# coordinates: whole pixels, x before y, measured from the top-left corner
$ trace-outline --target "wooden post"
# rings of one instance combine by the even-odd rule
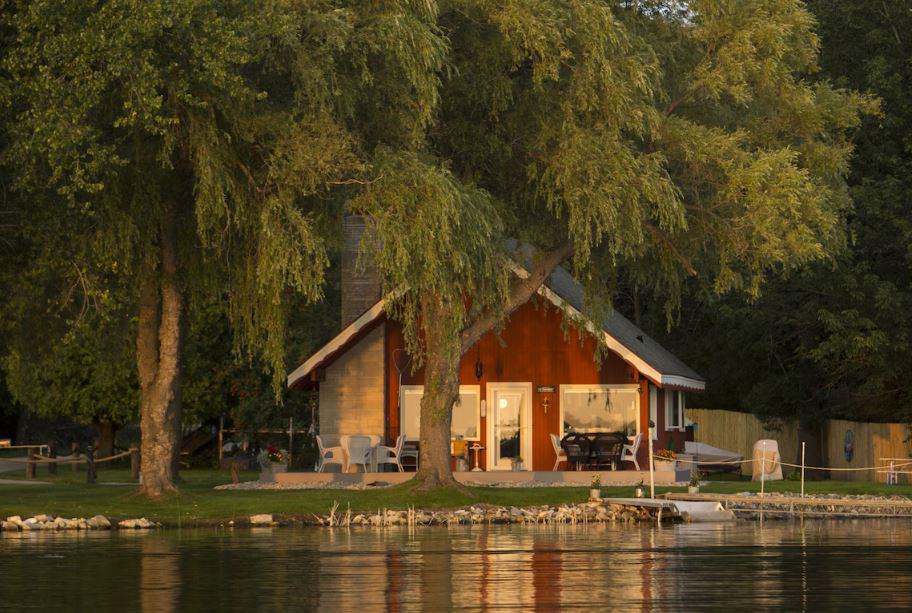
[[[36,463],[34,462],[33,453],[30,447],[27,450],[27,459],[25,471],[25,475],[26,479],[34,479],[36,472]]]
[[[138,480],[140,472],[140,454],[139,449],[135,447],[130,447],[131,476],[133,480]]]
[[[77,455],[79,451],[79,447],[78,443],[74,442],[71,445],[71,455]],[[73,462],[71,466],[73,472],[79,472],[79,462]]]
[[[56,475],[58,471],[58,467],[56,462],[48,462],[47,465],[49,475]],[[56,458],[56,449],[52,442],[48,446],[48,457],[52,459]]]
[[[221,470],[223,461],[224,430],[224,415],[221,415],[219,420],[218,443],[218,462],[217,469]]]
[[[86,463],[87,483],[92,484],[96,483],[97,479],[94,454],[95,450],[93,443],[86,446]]]

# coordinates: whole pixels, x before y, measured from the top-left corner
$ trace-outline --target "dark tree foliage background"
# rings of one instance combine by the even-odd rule
[[[912,421],[912,246],[912,63],[912,11],[904,1],[860,2],[849,0],[817,0],[807,3],[817,19],[822,43],[820,76],[839,86],[874,93],[882,99],[882,117],[868,117],[858,134],[849,182],[854,205],[847,218],[851,242],[832,262],[817,263],[768,284],[759,299],[749,304],[733,296],[718,298],[698,282],[691,283],[673,330],[667,330],[663,313],[647,304],[642,306],[645,322],[681,357],[709,379],[707,394],[693,402],[711,408],[749,411],[766,418],[797,419],[809,429],[828,418],[886,421]],[[633,313],[633,299],[620,300]]]

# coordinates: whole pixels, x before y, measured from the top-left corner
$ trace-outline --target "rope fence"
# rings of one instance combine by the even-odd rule
[[[55,458],[34,454],[32,459],[25,459],[11,458],[2,460],[5,462],[18,463],[22,464],[35,463],[78,464],[89,462],[87,456],[83,454],[56,457]],[[124,452],[103,458],[93,459],[94,463],[98,463],[110,461],[126,457],[131,455],[132,449]]]
[[[677,462],[695,465],[706,465],[710,466],[719,465],[729,465],[750,464],[754,462],[763,462],[777,464],[783,466],[801,469],[802,465],[789,463],[781,461],[774,461],[762,458],[754,458],[743,460],[719,461],[699,461],[680,459],[674,460]],[[880,471],[889,471],[887,465],[876,466],[872,467],[846,468],[816,467],[818,466],[803,465],[805,470],[819,470],[837,472]],[[912,460],[908,460],[893,466],[897,467],[902,467],[912,465]],[[654,460],[669,461],[666,457],[654,455]]]
[[[46,456],[39,453],[30,453],[24,458],[4,458],[2,462],[25,465],[25,479],[34,479],[38,465],[46,465],[50,474],[56,474],[57,466],[62,465],[72,465],[75,472],[77,464],[86,464],[87,483],[95,483],[97,477],[96,464],[118,460],[129,456],[131,460],[131,473],[134,480],[140,479],[140,460],[138,448],[132,448],[126,451],[101,458],[94,458],[94,447],[89,445],[85,454],[72,454],[58,457]],[[19,448],[38,449],[50,448],[46,445],[24,445]]]

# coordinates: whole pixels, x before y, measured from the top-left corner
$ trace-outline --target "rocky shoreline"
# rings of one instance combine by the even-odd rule
[[[249,518],[249,526],[262,526],[305,525],[331,527],[441,526],[469,525],[538,524],[564,524],[657,522],[657,509],[598,501],[590,501],[576,504],[544,505],[525,507],[486,505],[473,505],[456,509],[424,510],[419,509],[391,510],[382,509],[369,513],[357,513],[334,506],[328,513],[301,518],[290,518],[266,514],[254,515]],[[676,519],[666,514],[662,519],[667,522]]]
[[[363,527],[475,526],[516,524],[521,525],[571,525],[605,523],[632,523],[681,521],[680,517],[667,512],[659,516],[659,509],[602,500],[591,500],[586,502],[522,507],[478,504],[452,509],[379,509],[365,513],[335,505],[325,514],[293,515],[255,514],[245,518],[208,520],[184,523],[184,525],[223,527],[300,527],[305,526],[350,528]],[[859,495],[819,495],[804,499],[804,515],[838,518],[891,517],[912,517],[912,502],[908,498]],[[10,516],[0,522],[0,530],[7,532],[117,530],[143,530],[170,527],[145,518],[127,519],[114,522],[102,515],[85,518],[67,518],[48,515],[37,515],[24,519],[20,516]],[[802,514],[793,504],[782,503],[744,491],[728,506],[740,519],[756,519],[762,514],[768,518],[794,519]]]
[[[98,530],[125,529],[131,530],[138,529],[150,529],[160,527],[160,525],[145,518],[131,519],[126,519],[114,524],[106,517],[102,515],[96,515],[90,518],[71,518],[57,517],[41,514],[23,520],[21,516],[11,516],[0,522],[0,531],[9,532],[50,531],[73,530],[77,531]]]

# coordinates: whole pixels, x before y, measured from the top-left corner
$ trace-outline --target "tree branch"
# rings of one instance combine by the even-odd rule
[[[510,289],[508,298],[503,308],[499,310],[489,310],[482,313],[467,325],[461,333],[461,342],[462,354],[470,348],[486,333],[520,306],[526,303],[538,290],[547,278],[561,263],[572,255],[574,250],[573,242],[569,240],[548,253],[536,262],[530,271],[520,266],[520,273],[525,272],[527,276],[518,276]]]
[[[698,272],[690,262],[676,247],[669,236],[658,228],[650,224],[646,224],[646,227],[655,238],[660,242],[664,243],[666,247],[681,264],[685,271],[692,277],[698,277]]]

